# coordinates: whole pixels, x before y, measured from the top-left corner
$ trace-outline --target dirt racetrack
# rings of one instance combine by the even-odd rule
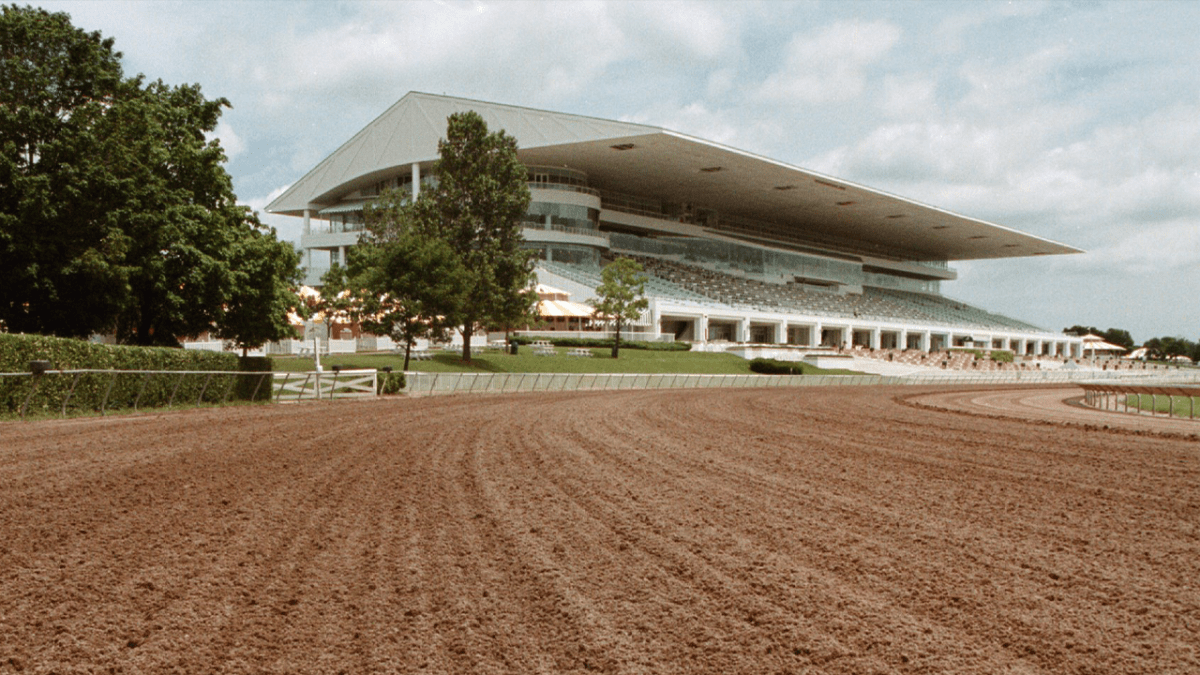
[[[1047,424],[950,412],[899,402],[913,389],[843,388],[542,394],[293,405],[0,426],[0,673],[1053,673],[1200,673],[1200,443],[1192,437]]]

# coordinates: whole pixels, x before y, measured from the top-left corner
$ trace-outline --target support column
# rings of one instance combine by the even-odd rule
[[[311,217],[313,213],[311,209],[305,209],[303,213],[303,228],[302,232],[305,236],[311,234]]]
[[[810,342],[809,346],[815,348],[822,347],[822,342],[823,324],[819,321],[815,323],[809,341]]]
[[[869,347],[872,349],[878,350],[882,348],[881,343],[881,328],[870,328]]]
[[[411,188],[412,192],[412,199],[415,203],[419,195],[420,191],[420,182],[421,178],[420,165],[415,162],[411,164],[412,186]]]
[[[787,337],[787,326],[786,322],[781,322],[776,324],[775,323],[774,340],[774,344],[785,344],[788,342]]]
[[[705,314],[695,320],[694,331],[694,339],[699,342],[707,343],[709,339],[708,332],[709,328],[708,321],[708,316]]]

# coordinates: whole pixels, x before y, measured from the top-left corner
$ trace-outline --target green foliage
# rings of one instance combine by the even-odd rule
[[[861,374],[860,372],[843,369],[823,369],[804,362],[787,361],[765,358],[756,358],[750,361],[749,367],[751,371],[759,374],[782,375],[847,374]]]
[[[956,353],[967,353],[973,355],[975,360],[981,360],[985,358],[985,354],[982,350],[961,348],[950,348],[947,352]]]
[[[273,362],[272,357],[260,356],[242,356],[238,358],[237,370],[246,373],[262,373],[262,375],[240,375],[236,384],[234,398],[241,400],[271,401]]]
[[[412,223],[418,234],[431,236],[447,243],[461,266],[467,290],[453,318],[463,327],[464,344],[463,360],[470,361],[470,338],[480,325],[509,326],[527,317],[536,301],[533,252],[522,247],[521,220],[530,202],[526,169],[516,156],[516,141],[502,130],[490,134],[483,118],[473,111],[452,114],[448,119],[447,137],[439,142],[439,160],[436,165],[437,185],[421,192],[411,212]]]
[[[406,380],[404,372],[380,372],[377,377],[378,389],[378,394],[388,395],[401,393],[406,385]]]
[[[121,89],[122,71],[112,40],[74,28],[66,14],[13,5],[0,8],[0,322],[11,332],[49,332],[80,336],[111,327],[126,290],[127,278],[120,260],[126,242],[119,228],[95,208],[112,187],[104,160],[104,138],[100,124]]]
[[[1014,360],[1014,356],[1013,352],[1006,350],[992,350],[989,355],[991,360],[998,363],[1012,363]]]
[[[750,370],[756,373],[762,374],[781,375],[800,375],[804,374],[804,365],[800,362],[782,361],[774,359],[762,358],[756,358],[750,361]]]
[[[0,372],[11,373],[29,372],[29,361],[48,360],[53,370],[97,369],[112,370],[233,371],[238,367],[237,358],[234,354],[165,348],[145,348],[94,344],[83,340],[31,335],[0,334]],[[107,395],[106,410],[137,406],[141,408],[163,405],[172,400],[177,403],[213,402],[220,401],[235,383],[234,375],[209,377],[199,375],[146,377],[140,374],[128,374],[115,377],[104,374],[81,375],[68,404],[71,410],[99,410]],[[32,414],[58,414],[73,382],[73,376],[50,374],[41,377],[29,407]],[[31,377],[0,377],[0,414],[17,414],[30,391]]]
[[[406,345],[404,370],[408,370],[411,347],[418,338],[445,339],[458,322],[468,291],[468,276],[458,256],[445,240],[421,233],[415,225],[414,208],[400,192],[394,190],[384,194],[376,204],[366,209],[367,235],[360,245],[350,249],[348,279],[326,286],[327,291],[337,291],[344,285],[355,317],[366,331],[391,337],[396,343]]]
[[[649,300],[645,297],[644,290],[647,279],[641,264],[629,258],[620,257],[605,267],[601,272],[601,284],[596,288],[597,298],[592,302],[596,315],[615,322],[615,339],[613,343],[612,354],[613,358],[618,358],[620,345],[620,333],[623,324],[637,320],[649,306]]]
[[[553,356],[534,355],[531,350],[521,349],[518,355],[488,351],[480,353],[470,362],[463,362],[457,354],[449,352],[435,354],[431,360],[413,361],[413,370],[427,372],[470,372],[547,373],[672,373],[749,374],[749,361],[733,354],[700,352],[633,350],[624,351],[620,359],[607,358],[607,353],[596,350],[592,358],[569,357],[563,350]],[[326,369],[335,364],[350,368],[380,368],[388,366],[398,369],[403,361],[402,354],[351,354],[331,355],[323,359]],[[295,357],[275,358],[275,366],[278,371],[301,372],[312,369],[312,360]]]
[[[1123,347],[1127,350],[1131,350],[1135,348],[1135,343],[1129,331],[1122,329],[1114,328],[1110,328],[1101,334],[1107,342]]]
[[[278,272],[286,258],[272,231],[265,229],[247,209],[237,205],[219,142],[206,137],[215,129],[226,99],[206,100],[197,84],[176,86],[124,77],[112,40],[74,28],[65,14],[8,6],[0,10],[0,262],[0,322],[8,331],[80,336],[115,330],[121,342],[175,345],[177,338],[216,328],[248,347],[270,331],[250,320],[254,313],[278,313],[277,288],[294,277],[294,271]],[[238,271],[251,257],[265,260],[263,270]],[[267,270],[271,279],[265,290],[256,287]],[[284,314],[262,320],[277,328]],[[226,327],[225,307],[235,308]]]
[[[1142,345],[1147,349],[1147,358],[1154,360],[1173,360],[1177,357],[1187,357],[1195,363],[1200,363],[1200,344],[1181,337],[1152,337]]]
[[[1088,326],[1076,325],[1064,329],[1063,333],[1072,333],[1081,337],[1089,334],[1093,334],[1101,337],[1109,343],[1123,347],[1127,350],[1131,350],[1135,347],[1135,343],[1128,330],[1116,328],[1110,328],[1103,331],[1093,326]]]
[[[231,257],[232,289],[217,323],[216,337],[230,340],[244,352],[259,347],[268,342],[295,337],[295,330],[288,321],[288,312],[301,304],[294,289],[299,285],[299,255],[290,243],[277,241],[273,229],[269,235],[254,227],[233,245]]]

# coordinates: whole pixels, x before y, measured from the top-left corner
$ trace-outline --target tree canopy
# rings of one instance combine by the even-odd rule
[[[418,338],[444,339],[461,321],[463,301],[467,293],[467,276],[459,258],[446,241],[420,232],[414,215],[415,208],[400,191],[392,190],[381,195],[378,201],[365,209],[366,234],[348,254],[348,269],[344,272],[335,266],[326,277],[325,292],[336,294],[345,288],[352,316],[365,329],[375,334],[386,335],[405,347],[404,369],[408,370],[412,346]]]
[[[649,306],[649,301],[644,294],[644,289],[647,279],[641,264],[630,258],[620,257],[601,270],[601,283],[596,290],[597,296],[592,303],[596,315],[615,322],[616,333],[612,351],[612,358],[619,358],[620,332],[623,325],[637,320]]]
[[[464,340],[463,359],[469,362],[471,336],[480,325],[507,326],[518,322],[529,314],[530,308],[538,300],[534,288],[534,253],[522,246],[521,222],[530,202],[527,170],[517,157],[515,139],[503,131],[489,132],[486,123],[477,112],[467,111],[449,116],[446,138],[439,141],[439,161],[435,164],[436,185],[421,192],[411,211],[411,219],[416,233],[444,241],[461,264],[466,290],[459,307],[458,317],[461,321]]]
[[[1072,333],[1078,336],[1084,336],[1089,334],[1093,334],[1101,337],[1109,343],[1123,347],[1127,350],[1133,350],[1135,343],[1129,331],[1117,328],[1110,328],[1105,331],[1093,326],[1074,325],[1064,329],[1063,333]]]
[[[260,336],[276,336],[286,314],[280,288],[295,282],[295,272],[285,268],[295,254],[245,208],[237,205],[219,141],[211,138],[227,99],[206,100],[197,84],[176,86],[124,75],[112,39],[73,27],[67,14],[14,5],[0,8],[0,239],[0,321],[7,330],[73,336],[114,331],[123,343],[175,345],[178,338],[214,328],[244,346],[256,346]],[[271,261],[253,272],[238,271],[249,252]],[[271,312],[265,323],[248,320],[254,312]]]

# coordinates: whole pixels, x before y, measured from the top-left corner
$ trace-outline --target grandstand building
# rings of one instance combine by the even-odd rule
[[[636,257],[650,274],[651,307],[638,330],[686,341],[941,351],[954,346],[1011,350],[1021,356],[1081,357],[1082,341],[958,302],[942,295],[942,283],[956,278],[953,261],[1077,253],[1078,249],[663,128],[422,93],[409,93],[275,199],[266,210],[305,219],[301,241],[308,284],[316,284],[329,265],[342,261],[363,232],[362,208],[387,188],[410,190],[414,198],[436,178],[432,173],[449,114],[470,110],[478,112],[493,130],[503,129],[518,140],[520,158],[528,168],[532,200],[523,229],[526,245],[539,252],[538,280],[569,292],[580,301],[593,296],[603,264],[617,256]]]

